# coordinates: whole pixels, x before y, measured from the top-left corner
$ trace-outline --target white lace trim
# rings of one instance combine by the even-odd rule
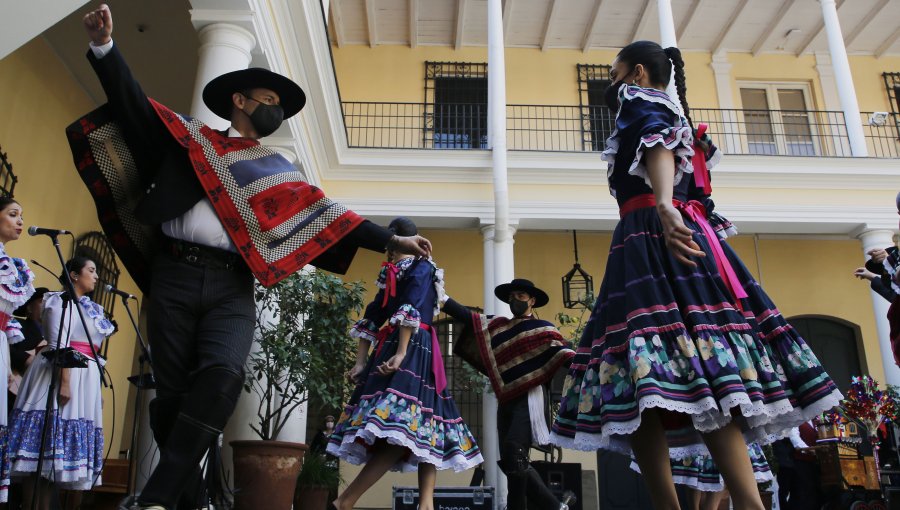
[[[631,100],[638,98],[650,102],[663,105],[679,117],[684,117],[680,107],[673,102],[665,93],[665,91],[650,88],[646,89],[636,85],[623,84],[624,88],[620,87],[619,94],[620,98],[627,100]],[[648,90],[663,94],[662,97],[648,93]]]
[[[693,137],[690,127],[673,127],[664,129],[663,131],[642,137],[636,150],[635,156],[628,170],[629,174],[642,178],[647,186],[652,188],[649,173],[642,161],[645,150],[661,144],[667,149],[672,150],[676,158],[676,172],[673,185],[677,186],[681,181],[685,173],[693,173],[693,167],[689,159],[695,155],[692,147]],[[677,133],[673,140],[667,143],[665,139],[668,132]],[[662,136],[652,139],[648,139],[657,135]]]
[[[391,467],[391,471],[412,472],[417,471],[419,463],[425,462],[433,465],[439,470],[452,469],[456,472],[465,471],[483,463],[484,459],[480,453],[469,459],[459,453],[447,459],[436,458],[429,450],[422,448],[413,441],[403,432],[392,430],[383,430],[371,423],[367,423],[364,427],[352,435],[345,435],[340,446],[330,442],[326,449],[327,453],[334,455],[352,464],[359,465],[365,464],[372,458],[366,446],[372,446],[377,439],[384,439],[390,444],[401,446],[410,450],[410,455]],[[359,443],[358,439],[364,441],[365,445]]]
[[[787,436],[792,429],[839,404],[843,397],[837,389],[804,408],[793,408],[787,398],[770,405],[751,401],[746,393],[727,395],[717,406],[711,397],[692,403],[669,401],[660,396],[654,395],[642,398],[639,404],[640,413],[649,408],[659,408],[691,415],[693,426],[701,433],[710,432],[725,426],[731,421],[730,409],[739,407],[748,428],[742,432],[747,445],[754,442],[764,445]],[[562,436],[551,431],[550,442],[560,447],[585,451],[604,449],[628,455],[632,453],[628,436],[636,431],[641,421],[639,416],[626,422],[604,423],[600,433],[576,432],[575,437]],[[700,442],[692,445],[670,447],[669,456],[674,459],[710,454],[704,444]]]
[[[434,310],[433,316],[436,316],[440,314],[442,305],[450,298],[445,291],[444,276],[444,269],[437,267],[431,259],[428,260],[435,266],[434,281],[434,285],[436,293],[436,304]]]

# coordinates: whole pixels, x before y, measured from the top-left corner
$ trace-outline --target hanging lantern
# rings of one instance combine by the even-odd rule
[[[581,268],[578,259],[577,236],[577,232],[573,230],[573,239],[575,258],[575,262],[573,267],[566,275],[562,277],[563,297],[564,307],[571,309],[582,307],[590,307],[585,301],[593,297],[593,281],[591,276]]]

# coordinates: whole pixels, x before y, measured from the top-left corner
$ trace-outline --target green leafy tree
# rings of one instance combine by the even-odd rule
[[[356,343],[347,335],[353,318],[362,311],[365,288],[361,282],[346,283],[336,276],[318,270],[298,272],[269,288],[257,287],[256,295],[257,307],[257,347],[248,360],[244,391],[255,393],[260,399],[257,413],[258,421],[250,427],[263,441],[277,438],[292,413],[314,393],[323,406],[337,408],[347,399],[352,388],[344,375],[354,362]]]

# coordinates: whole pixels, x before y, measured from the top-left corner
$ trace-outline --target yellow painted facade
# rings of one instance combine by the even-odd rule
[[[26,224],[66,229],[78,234],[100,230],[94,203],[76,171],[65,135],[65,128],[73,121],[96,107],[62,64],[43,38],[36,38],[0,62],[0,111],[4,112],[4,122],[0,123],[0,142],[3,152],[7,153],[18,179],[14,197],[21,203]],[[136,338],[120,301],[113,310],[121,331],[110,338],[107,366],[115,391],[103,387],[104,413],[104,441],[112,459],[119,458],[119,450],[128,447],[130,438],[130,385],[126,378],[134,373]],[[59,264],[51,243],[46,236],[32,237],[25,235],[7,247],[9,254],[29,260],[34,259],[57,272]],[[57,290],[60,286],[49,273],[32,265],[36,278],[35,285]],[[140,292],[127,272],[122,271],[117,287],[140,297]],[[72,244],[67,237],[60,237],[63,255],[68,258],[72,253]]]

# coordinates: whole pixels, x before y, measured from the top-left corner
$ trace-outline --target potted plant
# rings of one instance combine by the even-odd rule
[[[297,480],[294,501],[294,510],[325,510],[328,506],[330,495],[336,492],[342,481],[339,468],[336,459],[320,453],[312,453],[304,457],[303,465]]]
[[[336,276],[320,271],[301,271],[268,288],[259,287],[256,292],[257,312],[256,350],[251,354],[246,367],[245,391],[255,394],[259,399],[256,421],[250,425],[260,440],[230,442],[234,452],[235,510],[257,510],[262,500],[270,510],[290,510],[297,480],[306,445],[276,440],[294,412],[315,392],[325,406],[340,406],[347,390],[342,384],[344,372],[352,365],[355,346],[347,334],[352,317],[362,310],[364,288],[360,282],[346,283]]]

